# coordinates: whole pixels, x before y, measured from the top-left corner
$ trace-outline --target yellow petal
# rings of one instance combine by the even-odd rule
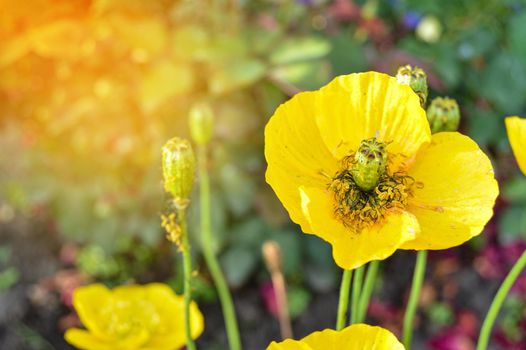
[[[516,159],[522,172],[526,175],[526,119],[522,119],[516,116],[511,117],[507,117],[505,120],[506,127],[509,140]]]
[[[274,341],[267,347],[267,350],[316,350],[301,341],[298,341],[290,339],[287,339],[283,341],[278,343]]]
[[[65,340],[70,344],[74,346],[78,349],[85,350],[118,350],[116,343],[102,340],[96,337],[92,334],[87,331],[76,328],[71,328],[66,331],[64,336]]]
[[[267,350],[404,350],[403,346],[392,333],[387,330],[380,327],[375,327],[363,324],[356,324],[339,331],[328,329],[313,333],[302,339],[300,341],[286,340],[280,343],[271,343]]]
[[[145,286],[147,299],[156,307],[158,315],[160,318],[160,325],[158,330],[144,347],[146,349],[177,349],[182,347],[185,343],[184,314],[184,298],[175,294],[171,288],[166,285],[158,283],[153,283]],[[202,333],[204,329],[204,320],[203,316],[195,302],[191,302],[190,306],[191,332],[193,339],[197,339]]]
[[[86,286],[77,288],[74,292],[73,297],[73,304],[78,315],[85,327],[97,337],[103,339],[108,339],[109,337],[105,329],[108,322],[104,313],[104,311],[111,307],[111,291],[102,284],[93,284]]]
[[[390,153],[397,156],[390,160],[395,171],[401,162],[415,155],[421,146],[430,141],[430,131],[425,112],[421,107],[418,96],[413,92],[409,86],[397,84],[396,79],[385,74],[374,72],[361,73],[339,76],[319,91],[317,121],[321,135],[326,145],[336,158],[340,159],[351,151],[356,151],[361,141],[376,136],[382,141],[390,142],[387,148]]]
[[[302,204],[305,216],[309,221],[312,231],[332,245],[334,259],[339,266],[345,269],[353,269],[363,265],[372,260],[382,260],[390,256],[402,243],[414,239],[419,230],[418,222],[412,214],[405,212],[395,212],[389,213],[385,221],[365,229],[359,233],[355,233],[341,223],[334,215],[332,193],[322,189],[301,187]]]
[[[265,129],[265,156],[268,164],[266,179],[288,212],[292,220],[301,225],[304,232],[312,232],[309,224],[302,214],[300,197],[298,186],[316,187],[325,188],[330,180],[322,172],[331,177],[337,170],[337,165],[331,154],[325,146],[315,123],[315,100],[316,92],[306,92],[298,94],[278,108],[268,123]]]
[[[418,250],[435,249],[445,249],[459,245],[480,233],[493,214],[493,206],[499,191],[490,160],[480,149],[476,143],[468,137],[455,132],[446,132],[433,135],[431,145],[419,153],[415,162],[409,173],[417,182],[421,182],[423,186],[414,190],[414,197],[410,199],[408,210],[416,216],[419,222],[421,229],[415,240],[405,243],[401,249],[414,249]]]

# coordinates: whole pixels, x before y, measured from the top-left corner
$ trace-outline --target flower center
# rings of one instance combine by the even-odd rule
[[[336,217],[346,226],[352,228],[355,232],[359,232],[363,229],[384,219],[388,211],[406,208],[407,200],[412,193],[412,186],[416,183],[413,179],[402,172],[392,173],[389,170],[388,154],[385,143],[379,141],[375,138],[370,138],[362,141],[357,151],[347,156],[342,159],[340,168],[332,179],[329,188],[334,193],[335,205],[334,212]]]

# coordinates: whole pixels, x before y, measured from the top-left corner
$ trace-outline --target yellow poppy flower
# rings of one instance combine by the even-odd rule
[[[397,249],[444,249],[459,245],[480,233],[491,216],[498,188],[490,161],[473,140],[456,132],[445,132],[431,135],[425,112],[420,106],[418,97],[408,86],[398,84],[395,78],[377,72],[368,72],[337,77],[318,91],[299,93],[278,108],[265,128],[265,156],[268,164],[266,178],[294,222],[299,223],[304,233],[315,234],[332,244],[335,262],[343,268],[353,269],[373,260],[385,259]]]
[[[526,119],[522,119],[516,116],[511,117],[507,117],[505,121],[508,137],[514,154],[518,164],[522,172],[526,175]]]
[[[294,340],[288,339],[279,343],[273,342],[267,347],[267,350],[404,350],[404,347],[391,332],[385,329],[364,324],[354,324],[340,331],[329,329],[313,333],[298,341]]]
[[[82,287],[76,289],[73,296],[73,304],[80,318],[87,330],[75,328],[68,329],[65,335],[66,341],[79,349],[90,350],[173,350],[182,348],[185,343],[184,316],[184,304],[183,297],[176,295],[168,285],[157,283],[153,284],[121,286],[111,290],[100,284],[95,284]],[[196,338],[202,333],[204,326],[203,317],[196,304],[192,302],[190,306],[191,325],[192,337]]]

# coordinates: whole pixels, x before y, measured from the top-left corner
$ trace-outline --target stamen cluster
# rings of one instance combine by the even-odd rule
[[[346,226],[358,232],[384,219],[389,211],[405,208],[415,182],[411,177],[400,172],[391,174],[387,164],[381,172],[375,174],[376,182],[373,186],[364,187],[356,175],[363,172],[363,165],[356,160],[360,158],[358,152],[363,152],[364,145],[370,144],[371,140],[364,140],[358,151],[343,158],[341,162],[341,168],[332,179],[329,188],[334,194],[335,203],[334,212],[336,217]],[[381,159],[387,159],[387,154],[380,154]],[[377,171],[378,167],[373,169]]]

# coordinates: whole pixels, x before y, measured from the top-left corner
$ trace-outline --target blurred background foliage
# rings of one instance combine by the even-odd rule
[[[290,284],[293,314],[299,314],[308,305],[310,293],[333,290],[339,281],[339,273],[333,265],[329,247],[316,238],[302,236],[264,180],[263,126],[279,104],[298,91],[320,87],[336,75],[373,69],[394,75],[398,66],[409,63],[423,67],[429,75],[430,98],[447,95],[458,100],[462,113],[461,131],[473,137],[495,162],[503,194],[497,207],[496,228],[470,245],[477,252],[526,240],[526,181],[513,162],[502,119],[509,114],[526,115],[526,0],[450,1],[414,0],[259,0],[255,1],[121,0],[0,0],[0,111],[0,220],[7,223],[16,216],[45,218],[67,247],[75,246],[74,265],[92,278],[113,284],[136,280],[171,279],[176,287],[180,284],[176,257],[164,239],[159,220],[166,198],[161,187],[160,148],[173,135],[188,137],[187,114],[194,102],[207,101],[213,107],[216,123],[209,156],[213,190],[213,229],[216,249],[231,287],[238,290],[254,279],[267,280],[260,254],[262,241],[276,239],[284,252],[284,269]],[[198,241],[198,196],[194,196],[190,210],[190,228],[194,238],[193,251],[200,273],[198,277],[199,294],[210,301],[215,296],[201,260]],[[428,310],[430,317],[443,324],[450,323],[453,316],[448,308],[438,303]],[[17,275],[7,267],[0,271],[2,289],[16,282]]]

